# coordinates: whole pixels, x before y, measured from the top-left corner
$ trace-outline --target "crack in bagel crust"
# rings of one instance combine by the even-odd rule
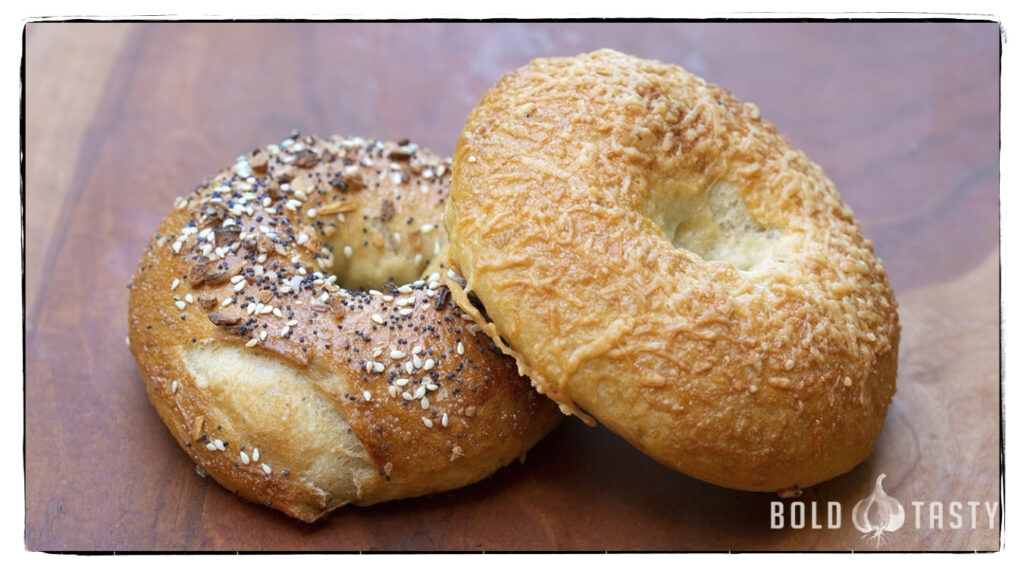
[[[451,197],[445,216],[453,261],[492,319],[488,334],[503,340],[536,387],[570,412],[585,411],[662,463],[706,481],[733,488],[768,491],[816,484],[850,470],[869,455],[894,392],[899,335],[897,306],[882,266],[849,210],[823,172],[761,117],[758,109],[678,67],[604,50],[572,58],[539,59],[502,77],[469,116],[456,150]]]
[[[481,479],[521,456],[559,422],[559,410],[517,373],[513,361],[492,349],[489,338],[452,302],[442,281],[448,243],[439,221],[448,193],[450,163],[411,143],[292,136],[281,143],[254,151],[179,199],[146,248],[130,287],[129,340],[152,404],[197,468],[240,496],[310,522],[347,503],[362,505],[454,489]]]

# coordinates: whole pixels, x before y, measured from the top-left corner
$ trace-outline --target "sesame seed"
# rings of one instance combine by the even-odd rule
[[[422,226],[421,227],[421,233],[427,233],[433,230],[434,229],[433,225],[424,225]]]
[[[424,424],[427,428],[432,428],[433,424],[433,423],[429,418],[423,417],[422,420]]]
[[[255,463],[259,461],[259,452],[258,448],[254,448],[252,454],[252,459]]]
[[[788,359],[785,364],[785,368],[786,370],[790,370],[794,367],[794,363],[795,364],[793,359]]]
[[[262,468],[265,473],[270,474],[272,471],[271,467],[264,463],[263,465],[262,463]]]
[[[245,289],[246,282],[244,279],[243,280],[234,285],[234,291],[236,292],[240,292]]]
[[[287,322],[286,325],[290,327],[295,326],[298,324],[298,320],[294,320],[294,319]]]
[[[213,442],[214,446],[220,451],[224,451],[225,449],[224,445],[222,440],[216,438]]]
[[[411,375],[414,371],[414,369],[413,365],[411,361],[407,361],[405,364],[405,368],[407,373]]]
[[[390,352],[390,357],[393,359],[401,359],[405,357],[407,355],[403,352],[398,350],[392,349]]]
[[[423,350],[422,346],[418,345],[417,345],[413,348],[412,353],[414,354],[418,354],[422,352]]]
[[[297,240],[298,244],[302,245],[308,243],[309,241],[309,236],[305,233],[304,232],[299,234],[296,240]]]
[[[396,386],[403,387],[409,383],[409,380],[404,378],[400,378],[395,380],[394,383]]]
[[[230,298],[226,298],[222,301],[221,306],[224,307],[228,306],[233,303],[233,299],[229,297]]]
[[[441,423],[443,427],[448,427],[449,420],[448,417],[447,413],[443,413]]]
[[[378,357],[383,353],[383,349],[378,347],[373,350],[371,355],[374,359]]]
[[[372,396],[370,392],[365,390],[364,389],[363,394],[364,399],[368,401],[371,400]]]
[[[396,397],[397,393],[397,389],[394,385],[390,385],[388,388],[388,392],[391,397]]]
[[[250,460],[248,455],[243,451],[239,453],[239,457],[242,463],[246,465],[250,463]]]
[[[230,279],[230,283],[235,284],[241,282],[245,279],[245,275],[235,275]]]
[[[432,369],[434,367],[435,363],[435,362],[432,358],[428,358],[424,363],[423,365],[423,369],[428,371]]]
[[[213,451],[217,450],[217,448],[215,444],[209,441],[206,445],[206,449],[209,451]]]
[[[267,338],[267,334],[266,330],[262,330],[259,335],[259,337],[261,341],[265,341]]]
[[[407,294],[411,293],[413,290],[411,286],[407,285],[404,285],[398,288],[399,293]]]
[[[257,303],[249,303],[246,309],[246,311],[248,315],[252,315],[256,313],[257,307]]]
[[[399,314],[402,316],[410,316],[413,312],[414,310],[410,308],[403,308],[399,310]]]
[[[374,314],[371,318],[373,322],[383,325],[384,321],[382,317],[378,314]]]
[[[248,341],[244,346],[248,348],[255,347],[259,342],[260,341],[256,338],[252,338],[252,339]]]
[[[179,386],[179,385],[178,381],[174,380],[172,383],[172,393],[175,393],[177,390]]]
[[[352,250],[351,246],[345,246],[343,250],[345,257],[351,257],[352,255]]]
[[[430,405],[429,400],[426,396],[421,399],[421,408],[425,410],[428,409]]]
[[[285,337],[291,331],[291,327],[287,326],[284,326],[280,334],[281,337]]]
[[[172,282],[171,287],[171,291],[175,290],[180,283],[179,279],[177,278],[175,278]]]
[[[460,342],[458,342],[456,350],[458,355],[463,355],[465,350],[463,344],[460,340]]]
[[[179,300],[175,302],[175,305],[179,311],[184,310],[186,306],[186,302]]]
[[[191,293],[188,294],[186,294],[185,299],[185,301],[189,304],[195,303],[193,297]]]
[[[423,366],[423,362],[421,358],[417,355],[415,353],[412,358],[412,360],[414,367],[418,369],[422,367]]]
[[[384,364],[378,362],[374,362],[373,365],[374,372],[379,373],[385,372],[385,368],[386,368]]]

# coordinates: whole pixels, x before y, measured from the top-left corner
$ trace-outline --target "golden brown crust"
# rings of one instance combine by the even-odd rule
[[[709,482],[740,489],[770,491],[815,484],[847,471],[869,455],[894,391],[899,334],[897,306],[883,269],[849,210],[822,171],[760,117],[758,109],[676,67],[604,50],[573,58],[541,59],[504,76],[471,113],[456,149],[451,197],[445,218],[454,261],[493,322],[483,328],[513,356],[538,390],[559,402],[565,412],[585,411],[662,463]],[[461,305],[471,305],[456,282],[448,282]]]
[[[178,201],[149,244],[131,284],[129,337],[150,399],[180,445],[207,474],[235,493],[309,522],[348,502],[360,505],[453,489],[478,480],[521,456],[559,421],[557,407],[533,391],[526,379],[454,305],[439,275],[446,241],[439,219],[447,193],[449,164],[415,145],[306,137],[255,151]]]

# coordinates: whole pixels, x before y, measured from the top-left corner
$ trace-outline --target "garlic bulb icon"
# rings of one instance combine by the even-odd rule
[[[880,546],[881,541],[886,533],[894,532],[902,527],[905,520],[905,514],[904,509],[898,500],[886,494],[881,483],[886,478],[886,474],[880,474],[876,480],[874,489],[870,495],[856,504],[853,510],[853,522],[856,528],[864,534],[864,538],[875,540],[876,547]]]

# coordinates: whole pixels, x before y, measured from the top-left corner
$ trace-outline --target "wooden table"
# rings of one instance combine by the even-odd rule
[[[25,390],[26,548],[41,550],[874,550],[850,521],[853,508],[884,472],[886,491],[905,506],[907,524],[880,544],[886,550],[990,550],[998,548],[999,527],[990,528],[983,506],[971,530],[967,502],[998,501],[1000,480],[998,183],[999,33],[996,24],[852,23],[368,24],[44,23],[28,25],[26,49],[26,377]],[[661,467],[604,429],[568,420],[532,451],[525,463],[512,465],[479,484],[447,494],[338,512],[312,527],[239,499],[196,473],[148,404],[136,366],[125,345],[128,280],[148,238],[178,196],[249,149],[284,138],[291,130],[411,139],[449,156],[469,109],[500,75],[538,56],[578,53],[606,46],[682,65],[750,101],[826,170],[853,209],[886,265],[899,301],[903,333],[897,394],[873,456],[849,474],[804,492],[801,507],[842,505],[840,529],[770,528],[770,509],[777,496],[720,489]],[[966,528],[951,528],[950,504],[961,501]],[[933,523],[932,500],[945,512],[942,530]]]

